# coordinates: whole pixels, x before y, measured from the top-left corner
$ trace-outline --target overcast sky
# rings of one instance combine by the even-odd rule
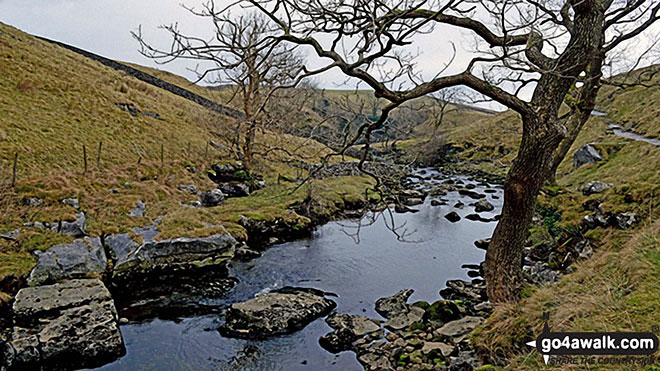
[[[195,66],[195,62],[189,61],[157,66],[154,62],[140,55],[137,50],[139,46],[129,33],[140,25],[148,42],[167,49],[170,39],[166,32],[157,28],[161,25],[179,22],[180,28],[189,34],[200,35],[207,35],[211,29],[209,24],[190,14],[178,4],[183,3],[188,6],[199,6],[203,0],[0,0],[0,22],[16,27],[25,32],[57,40],[113,59],[151,66],[167,70],[194,80],[195,74],[186,70]],[[417,59],[420,68],[428,70],[429,74],[438,69],[438,64],[449,59],[451,55],[451,45],[447,42],[440,44],[429,36],[423,36],[416,44],[417,52],[421,53]],[[324,88],[355,87],[355,82],[344,85],[345,77],[338,71],[331,71],[317,78],[318,85]],[[458,44],[459,59],[467,58],[469,54]],[[229,0],[221,0],[217,3],[225,3]],[[455,29],[447,31],[456,33]]]
[[[141,25],[146,41],[160,48],[168,48],[170,44],[170,37],[168,33],[158,29],[158,26],[178,22],[181,30],[191,35],[211,36],[212,26],[208,21],[192,15],[180,6],[180,4],[199,8],[203,0],[0,0],[0,22],[11,25],[29,33],[57,40],[110,58],[154,67],[176,73],[192,80],[197,76],[186,68],[195,68],[194,61],[179,61],[165,65],[157,65],[151,60],[139,54],[137,41],[132,38],[130,31],[136,30]],[[452,46],[448,40],[454,40],[457,53],[451,68],[446,73],[461,72],[472,55],[469,51],[474,44],[474,36],[447,26],[438,26],[434,33],[416,37],[412,52],[419,55],[415,60],[419,70],[423,72],[426,78],[432,77],[452,56]],[[318,85],[323,88],[355,88],[355,81],[345,84],[346,80],[344,75],[336,68],[316,78]],[[216,5],[228,4],[230,0],[216,0]],[[653,32],[660,35],[660,24],[657,24]],[[311,67],[318,66],[320,62],[311,62]],[[523,98],[528,98],[528,92],[523,92]]]

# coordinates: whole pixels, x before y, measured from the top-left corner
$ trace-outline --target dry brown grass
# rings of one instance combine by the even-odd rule
[[[292,186],[269,187],[248,198],[227,200],[225,205],[210,209],[192,209],[181,205],[197,198],[176,189],[180,184],[195,184],[201,191],[215,187],[205,173],[211,163],[234,161],[233,152],[208,146],[210,140],[229,146],[225,140],[233,129],[234,121],[205,109],[191,102],[62,48],[41,41],[11,27],[0,24],[0,76],[0,205],[0,232],[12,230],[32,221],[73,220],[76,210],[60,202],[64,198],[77,197],[88,218],[88,234],[93,235],[131,231],[133,227],[149,226],[157,217],[164,216],[160,226],[161,238],[207,235],[227,230],[238,237],[244,237],[245,231],[236,224],[240,212],[264,219],[288,216],[287,205],[300,199],[304,193],[289,194]],[[278,174],[295,176],[296,170],[282,161],[302,156],[312,163],[328,152],[328,148],[314,141],[290,136],[260,133],[255,141],[269,147],[277,146],[296,154],[292,157],[282,151],[273,151],[256,162],[254,170],[264,175],[269,185],[275,184]],[[0,277],[11,274],[21,276],[28,273],[35,261],[31,251],[71,241],[70,237],[52,232],[22,227],[19,244],[0,240]],[[362,193],[369,182],[362,177],[332,180],[320,196],[334,200]],[[140,110],[160,113],[162,121],[143,115],[131,116],[115,103],[134,103]],[[147,206],[145,218],[134,218],[126,215],[138,200],[143,200]],[[9,186],[14,153],[19,153],[16,189]],[[26,207],[23,201],[30,197],[40,197],[45,203],[37,208]],[[84,173],[82,144],[87,148],[88,171]],[[103,143],[100,169],[96,164],[99,142]],[[199,93],[208,90],[201,87],[183,86]],[[183,83],[182,79],[169,74],[167,78]],[[189,165],[197,170],[193,173],[186,170]],[[161,145],[164,157],[161,163]]]
[[[500,306],[483,327],[473,337],[473,341],[479,349],[493,358],[506,360],[508,369],[543,369],[543,362],[539,354],[523,344],[536,338],[543,328],[542,313],[550,312],[550,328],[554,331],[649,331],[657,322],[657,309],[660,304],[660,293],[657,289],[657,283],[660,278],[660,220],[650,225],[646,225],[641,232],[611,231],[604,245],[600,247],[594,257],[577,265],[575,273],[565,276],[557,285],[531,289],[526,292],[527,297],[518,304]],[[547,369],[584,369],[583,366],[561,366]],[[638,369],[618,367],[595,367],[590,369]]]

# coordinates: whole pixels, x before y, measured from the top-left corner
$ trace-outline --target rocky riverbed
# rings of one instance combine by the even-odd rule
[[[284,369],[312,367],[324,369],[471,369],[481,363],[469,344],[469,335],[492,311],[487,299],[482,263],[502,202],[502,190],[493,180],[476,173],[469,176],[447,175],[433,169],[419,169],[401,181],[402,187],[392,196],[388,210],[355,213],[356,219],[334,222],[319,227],[312,236],[259,251],[222,234],[205,238],[157,241],[157,223],[135,231],[144,238],[139,244],[126,234],[80,239],[69,245],[58,245],[41,254],[28,282],[33,286],[20,291],[15,301],[13,327],[5,333],[0,348],[6,363],[14,368],[39,364],[61,366],[63,355],[74,354],[79,358],[71,367],[90,367],[122,357],[102,368],[111,369],[144,365],[196,369],[209,367],[224,368],[263,369],[272,364]],[[529,281],[536,284],[553,284],[575,260],[588,258],[594,250],[587,239],[562,250],[548,238],[530,238],[523,263]],[[255,223],[247,219],[242,222],[264,242],[276,236],[286,239],[302,236],[287,232],[287,225]],[[626,228],[634,219],[600,213],[599,205],[588,205],[595,213],[583,223],[586,230],[603,224]],[[593,182],[585,186],[583,192],[600,192],[609,185]]]

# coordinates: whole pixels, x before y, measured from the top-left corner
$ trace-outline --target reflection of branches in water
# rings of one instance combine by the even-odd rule
[[[417,231],[416,229],[410,231],[406,226],[408,222],[404,222],[397,226],[394,215],[390,207],[380,211],[369,211],[365,209],[357,220],[352,223],[341,222],[337,222],[342,232],[353,239],[356,244],[360,244],[360,233],[362,228],[376,224],[381,217],[385,226],[396,236],[398,241],[409,243],[419,243],[424,241],[422,239],[410,240],[408,238],[414,235]]]

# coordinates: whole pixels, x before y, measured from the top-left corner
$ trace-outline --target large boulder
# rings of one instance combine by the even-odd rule
[[[453,223],[458,222],[461,218],[459,214],[453,211],[452,211],[445,215],[445,217],[446,219]]]
[[[227,197],[246,197],[250,195],[250,188],[247,184],[243,183],[237,183],[233,182],[231,183],[223,183],[219,184],[218,189],[220,189],[223,194]]]
[[[155,241],[147,241],[140,245],[136,243],[127,235],[116,235],[107,237],[105,241],[115,262],[113,273],[113,285],[125,288],[132,287],[149,280],[164,282],[211,270],[222,273],[226,276],[226,262],[233,257],[234,250],[237,243],[235,239],[228,235],[219,234],[208,237],[200,238],[179,238],[171,240]]]
[[[57,282],[64,279],[81,278],[87,278],[94,275],[101,276],[106,272],[107,266],[107,261],[104,250],[99,238],[88,238],[76,240],[71,244],[66,244],[56,245],[50,248],[46,252],[39,253],[37,265],[32,270],[28,279],[28,285],[34,286]]]
[[[211,169],[207,173],[210,179],[216,183],[221,183],[233,181],[243,181],[248,180],[249,174],[243,164],[239,162],[234,163],[236,164],[215,164],[211,165]]]
[[[282,289],[259,295],[254,298],[244,302],[232,304],[226,311],[226,322],[219,329],[224,336],[254,339],[291,333],[301,329],[315,319],[326,315],[336,307],[336,302],[325,298],[325,293],[315,289],[286,287]]]
[[[16,369],[64,369],[96,367],[113,360],[125,353],[124,345],[118,326],[118,318],[114,303],[107,289],[99,279],[82,279],[66,281],[52,285],[26,288],[19,291],[13,306],[15,325],[11,339],[12,367]]]
[[[208,191],[202,192],[199,195],[199,199],[201,206],[206,207],[213,207],[219,205],[224,200],[225,196],[221,190],[217,189],[213,189]]]
[[[599,150],[595,148],[592,144],[586,144],[581,147],[574,153],[573,160],[573,168],[576,169],[586,164],[592,163],[596,163],[603,160],[602,155]]]
[[[60,233],[68,234],[74,237],[78,238],[86,236],[86,215],[83,212],[75,214],[75,221],[58,221],[50,223],[51,222],[38,222],[40,221],[24,223],[24,226],[42,229],[49,229],[55,232]]]

